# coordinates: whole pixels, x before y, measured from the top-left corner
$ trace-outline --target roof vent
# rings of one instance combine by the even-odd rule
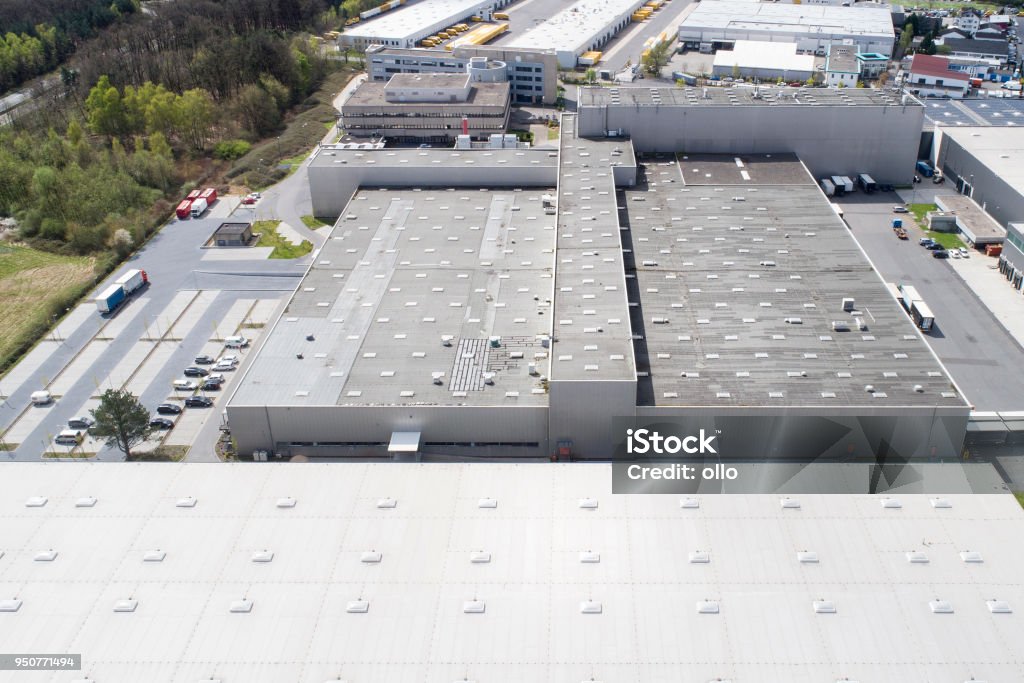
[[[441,335],[441,342],[442,346],[448,347],[452,347],[452,341],[455,337],[452,335]]]
[[[710,563],[710,554],[705,551],[694,551],[689,554],[689,562],[692,564],[705,564]]]
[[[253,606],[253,601],[246,599],[242,599],[240,600],[232,601],[229,610],[232,613],[251,613]]]
[[[578,507],[582,509],[598,509],[598,500],[591,498],[583,498],[578,500]]]
[[[78,508],[89,508],[94,507],[98,500],[94,497],[83,497],[76,500],[75,507]]]
[[[842,310],[848,312],[854,310],[855,306],[855,298],[842,298]]]
[[[951,501],[945,498],[934,498],[930,500],[930,502],[932,507],[936,509],[949,509],[953,507]]]
[[[10,599],[0,599],[0,612],[17,612],[20,608],[22,604],[22,600],[15,598]]]
[[[351,601],[347,603],[346,610],[347,613],[360,614],[367,613],[369,608],[369,601],[361,600]]]
[[[718,601],[705,600],[696,602],[696,610],[698,614],[718,614],[720,610]]]
[[[679,506],[683,509],[698,509],[700,506],[699,499],[693,498],[683,498],[680,502]]]
[[[46,505],[48,501],[48,498],[43,496],[34,496],[28,498],[25,502],[25,507],[42,507]]]
[[[272,561],[274,557],[274,553],[267,550],[252,552],[251,558],[251,562],[256,563],[268,563]]]
[[[55,560],[58,555],[57,551],[51,550],[40,551],[35,554],[33,558],[35,562],[51,562]]]
[[[186,497],[180,498],[176,501],[175,506],[179,508],[190,508],[195,507],[197,503],[197,499],[191,495]]]
[[[276,505],[277,508],[294,508],[296,504],[296,500],[291,497],[277,498]]]
[[[960,553],[960,557],[964,563],[983,563],[984,561],[982,556],[979,552],[975,551],[965,551]]]
[[[396,500],[392,498],[382,498],[377,501],[376,506],[379,509],[392,509],[396,508],[397,504]]]
[[[996,614],[1008,614],[1013,612],[1008,601],[993,599],[986,601],[986,605],[991,613]]]
[[[898,499],[890,498],[883,498],[881,501],[881,507],[885,509],[902,509],[902,504]]]
[[[819,561],[817,552],[811,551],[798,551],[797,556],[798,561],[802,564],[817,564]]]
[[[584,601],[579,604],[579,610],[581,614],[602,614],[602,603],[591,601]]]
[[[813,601],[813,608],[815,613],[820,614],[833,614],[837,612],[834,602],[825,600],[819,600],[817,601]]]
[[[800,509],[801,505],[799,501],[794,499],[787,498],[780,499],[780,504],[781,508],[786,509]]]
[[[136,610],[138,603],[135,599],[131,599],[116,600],[113,606],[113,611],[116,613],[130,613]]]
[[[470,562],[476,564],[485,564],[491,562],[491,555],[489,552],[479,551],[475,551],[470,554]]]
[[[906,557],[908,562],[914,564],[926,564],[930,561],[926,554],[920,551],[912,551],[906,553]]]
[[[146,551],[143,555],[143,562],[162,562],[166,556],[166,552],[158,549],[154,550]]]
[[[478,508],[490,509],[497,508],[497,500],[492,498],[481,498],[478,502]]]
[[[929,602],[929,607],[932,613],[937,614],[953,614],[954,610],[952,604],[944,600],[936,599]]]
[[[589,551],[579,552],[579,563],[600,563],[600,554],[595,552]]]
[[[471,601],[467,601],[463,603],[463,612],[467,614],[481,614],[485,613],[485,601],[473,600]]]
[[[372,564],[376,563],[380,563],[382,559],[382,553],[375,551],[366,551],[361,554],[360,561],[363,563],[368,563]]]

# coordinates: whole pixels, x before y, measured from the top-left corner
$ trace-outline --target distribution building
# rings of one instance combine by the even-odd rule
[[[630,24],[633,11],[644,5],[645,0],[578,0],[574,4],[553,15],[543,22],[519,35],[514,35],[500,46],[505,49],[526,49],[531,50],[552,49],[557,53],[559,67],[572,70],[577,64],[577,60],[583,53],[599,49],[620,31]]]
[[[880,183],[910,184],[917,156],[925,107],[911,96],[888,90],[863,89],[781,88],[762,86],[738,88],[634,88],[580,87],[578,109],[580,134],[597,137],[610,131],[629,136],[637,152],[762,153],[790,152],[796,154],[815,177],[867,173]]]
[[[696,5],[679,26],[679,41],[690,47],[727,47],[739,40],[795,43],[799,51],[825,56],[832,44],[846,44],[855,46],[860,53],[877,52],[891,57],[894,44],[894,31],[889,6],[863,3],[856,7],[760,2],[741,0],[706,0]]]
[[[378,15],[368,20],[345,29],[337,41],[342,48],[352,47],[362,49],[374,44],[403,48],[413,47],[421,40],[486,9],[497,9],[508,4],[509,0],[420,0]]]
[[[308,167],[315,209],[351,195],[326,243],[228,401],[227,417],[243,455],[260,450],[286,455],[379,457],[399,452],[470,456],[607,458],[624,455],[625,429],[635,424],[676,422],[687,430],[719,430],[722,457],[765,456],[793,458],[958,455],[970,406],[890,293],[799,160],[787,154],[699,155],[637,163],[629,139],[580,137],[575,115],[564,115],[559,150],[321,150]],[[508,182],[532,174],[540,185]]]

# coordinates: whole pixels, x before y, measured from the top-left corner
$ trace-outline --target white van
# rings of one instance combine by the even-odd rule
[[[60,432],[55,439],[55,443],[60,445],[77,446],[83,442],[85,435],[85,431],[78,429],[65,429]]]
[[[249,340],[240,335],[228,336],[224,341],[224,346],[228,348],[242,348],[249,345]]]
[[[172,385],[175,390],[194,391],[198,386],[196,382],[185,379],[177,379],[172,382]]]
[[[49,391],[41,390],[32,393],[30,398],[32,405],[45,405],[51,403],[53,399]]]

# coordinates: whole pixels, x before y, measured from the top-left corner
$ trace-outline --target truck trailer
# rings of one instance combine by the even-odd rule
[[[830,197],[834,196],[836,188],[833,182],[829,179],[825,178],[826,179],[821,179],[820,184],[823,191],[825,195]]]
[[[923,331],[929,331],[933,328],[934,316],[930,309],[925,302],[919,300],[912,302],[910,313],[916,325]]]
[[[216,189],[211,187],[208,187],[203,190],[200,195],[200,198],[204,199],[209,206],[216,202],[218,197]]]
[[[207,210],[208,206],[207,200],[201,197],[192,202],[190,210],[190,214],[192,218],[198,218]]]
[[[874,192],[877,188],[877,184],[870,175],[864,173],[858,174],[858,182],[864,192],[869,194]]]
[[[133,269],[128,271],[100,293],[94,300],[100,313],[111,313],[124,303],[130,295],[148,283],[148,274],[143,270]]]
[[[190,213],[192,201],[188,199],[185,199],[180,202],[175,211],[176,215],[179,219],[186,219],[190,217]]]

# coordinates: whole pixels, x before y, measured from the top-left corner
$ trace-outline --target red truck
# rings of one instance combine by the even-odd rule
[[[190,217],[190,214],[192,202],[191,199],[186,199],[181,201],[177,207],[175,212],[177,217],[180,219],[186,219]]]
[[[210,187],[205,189],[200,193],[199,197],[205,199],[208,205],[212,205],[217,199],[217,192],[215,188]]]
[[[186,200],[192,201],[200,197],[201,191],[197,189],[194,189],[187,195]]]

